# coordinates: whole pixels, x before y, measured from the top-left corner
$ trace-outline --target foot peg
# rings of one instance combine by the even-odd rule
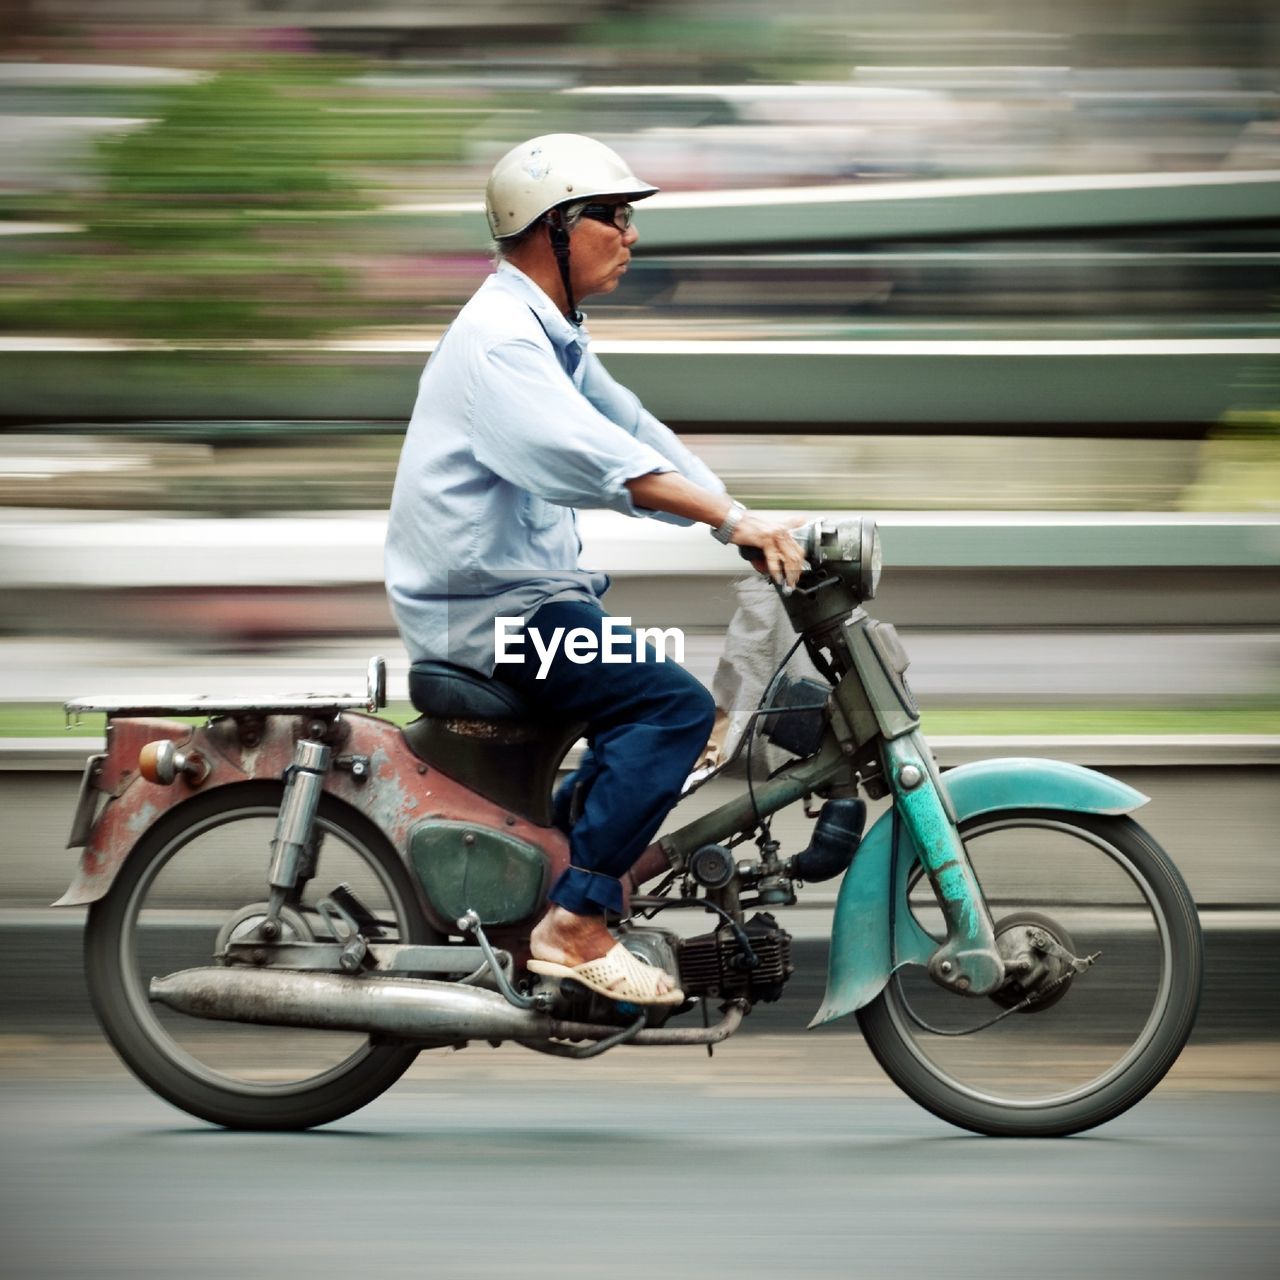
[[[339,958],[339,965],[344,972],[354,974],[364,966],[376,963],[369,951],[368,942],[354,916],[330,896],[317,902],[317,909],[327,924],[335,940],[343,945]]]
[[[357,897],[345,881],[334,888],[329,896],[329,900],[344,911],[355,924],[362,935],[369,939],[385,938],[385,930],[370,909]]]

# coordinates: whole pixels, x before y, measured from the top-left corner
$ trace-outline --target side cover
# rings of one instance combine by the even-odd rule
[[[892,809],[883,814],[863,840],[841,885],[834,914],[826,995],[810,1026],[818,1026],[865,1006],[880,993],[894,969],[907,964],[925,964],[939,943],[921,929],[908,909],[906,885],[917,854],[903,824],[899,824],[898,849],[894,850]],[[999,810],[1034,808],[1068,810],[1098,814],[1123,814],[1141,807],[1149,798],[1129,786],[1082,766],[1041,759],[1009,758],[978,762],[949,770],[942,779],[960,820]],[[890,938],[890,919],[894,920],[894,938]],[[890,912],[891,889],[896,900]]]
[[[456,920],[471,909],[486,927],[516,923],[534,914],[542,904],[550,865],[544,852],[528,842],[479,824],[438,819],[417,824],[411,832],[409,843],[410,860],[433,908],[446,920]]]

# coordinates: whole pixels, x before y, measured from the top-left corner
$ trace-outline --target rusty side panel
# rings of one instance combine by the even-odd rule
[[[539,826],[470,791],[467,787],[419,760],[410,750],[399,727],[370,715],[346,712],[342,717],[350,732],[340,748],[345,753],[367,755],[370,760],[370,779],[357,784],[348,772],[331,771],[325,788],[360,811],[386,834],[402,859],[406,858],[411,829],[424,819],[440,818],[496,828],[542,849],[549,860],[551,882],[569,865],[568,840],[558,828]],[[521,952],[528,930],[524,926],[491,931],[495,944]],[[433,923],[445,932],[457,932],[454,922],[435,919]]]
[[[199,792],[252,778],[278,778],[292,757],[299,721],[294,717],[270,717],[262,744],[251,753],[239,745],[235,722],[229,718],[196,728],[178,722],[143,718],[118,718],[109,724],[108,753],[98,785],[109,799],[94,825],[69,888],[54,906],[86,905],[104,897],[136,841],[166,813]],[[147,742],[170,739],[184,747],[200,751],[211,766],[209,776],[196,788],[183,777],[168,786],[150,783],[137,773],[138,753]],[[251,773],[244,767],[249,762],[256,771]]]
[[[198,792],[255,779],[279,779],[293,758],[295,743],[309,732],[307,718],[290,715],[264,716],[259,737],[245,742],[230,716],[195,729],[175,722],[143,719],[113,721],[101,787],[110,797],[93,829],[70,887],[56,905],[84,905],[103,898],[137,840],[162,816]],[[333,745],[334,754],[364,755],[370,759],[369,777],[361,783],[348,770],[330,769],[324,789],[369,818],[385,834],[402,859],[407,856],[409,833],[415,824],[432,816],[497,828],[530,843],[548,855],[551,880],[569,865],[568,839],[557,829],[539,826],[479,796],[460,783],[421,762],[409,748],[400,729],[391,722],[360,713],[344,712]],[[147,742],[167,737],[206,756],[211,772],[197,789],[182,777],[169,786],[151,784],[137,774],[137,754]],[[438,928],[455,932],[453,922],[434,921]]]
[[[143,746],[152,741],[170,740],[180,745],[185,744],[194,732],[192,726],[181,722],[149,718],[111,720],[107,729],[107,757],[98,780],[99,789],[110,796],[124,791],[136,775],[139,754]]]
[[[107,803],[94,824],[69,887],[53,906],[84,905],[103,897],[135,841],[163,813],[191,792],[189,787],[178,785],[168,788],[148,783],[137,772],[138,754],[146,743],[166,739],[185,746],[197,731],[182,722],[147,718],[112,719],[107,726],[107,757],[97,779],[97,788],[108,796]]]

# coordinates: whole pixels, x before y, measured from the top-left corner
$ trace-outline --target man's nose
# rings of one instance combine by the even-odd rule
[[[637,242],[639,238],[638,229],[634,222],[623,232],[622,241],[625,246],[629,248]]]

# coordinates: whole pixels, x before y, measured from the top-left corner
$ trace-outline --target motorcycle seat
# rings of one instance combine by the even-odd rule
[[[517,692],[501,681],[484,677],[469,669],[438,661],[412,663],[409,670],[409,692],[412,705],[424,716],[453,719],[497,721],[535,721],[539,715]]]
[[[554,824],[552,794],[559,766],[573,743],[589,729],[585,723],[550,720],[504,683],[444,662],[412,663],[409,673],[410,699],[422,717],[403,727],[404,740],[415,756],[489,800],[544,827]]]

